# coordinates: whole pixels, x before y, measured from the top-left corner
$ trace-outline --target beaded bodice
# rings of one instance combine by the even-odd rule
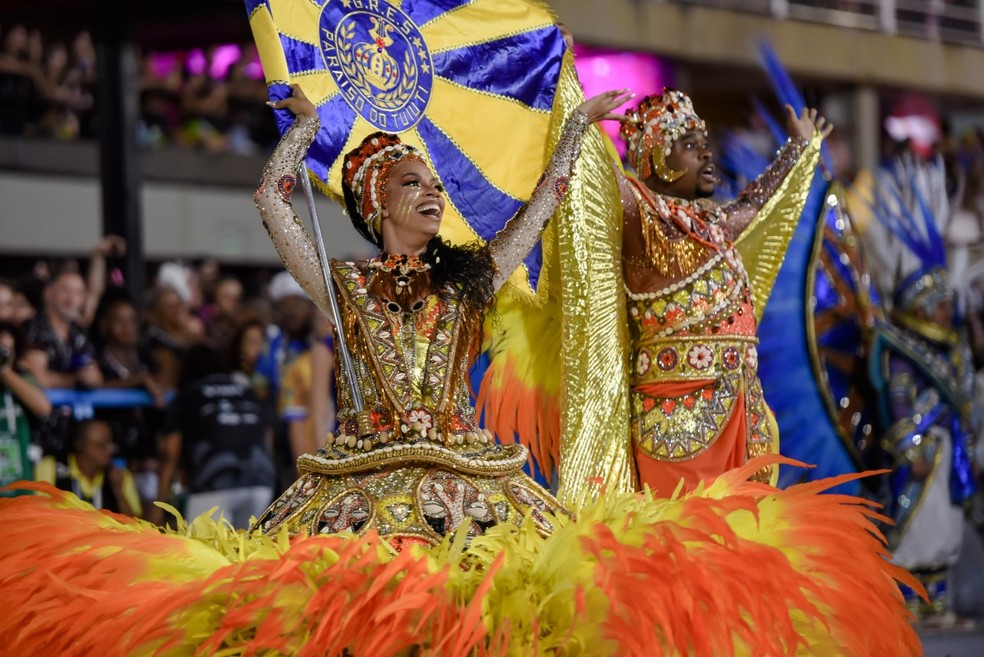
[[[479,428],[466,386],[469,351],[457,287],[450,284],[423,297],[407,309],[371,293],[373,277],[389,275],[362,263],[332,261],[331,270],[340,301],[341,325],[351,352],[354,372],[338,368],[339,430],[317,454],[301,457],[298,466],[303,470],[322,470],[326,467],[350,467],[363,462],[375,466],[393,458],[419,458],[428,461],[463,463],[484,474],[491,467],[514,467],[526,458],[525,448],[518,445],[497,446],[489,432]],[[365,408],[361,416],[355,411],[350,392],[350,379],[360,388]]]
[[[754,343],[756,326],[747,278],[736,251],[725,248],[712,256],[692,274],[660,291],[638,294],[627,291],[628,314],[633,342],[634,383],[671,380],[710,379],[738,368],[743,362],[756,359]]]

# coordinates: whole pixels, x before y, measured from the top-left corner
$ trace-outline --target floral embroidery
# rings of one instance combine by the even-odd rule
[[[419,423],[424,430],[430,430],[434,425],[432,415],[424,409],[419,408],[413,410],[408,414],[407,419],[408,424],[412,424]]]
[[[661,350],[657,355],[657,363],[660,369],[664,371],[668,371],[674,369],[677,365],[679,360],[676,350],[670,347],[668,347]]]
[[[649,353],[644,350],[638,354],[636,367],[638,375],[643,375],[650,370],[651,360]]]
[[[285,202],[290,202],[293,190],[294,190],[296,179],[293,174],[285,174],[279,178],[277,182],[277,187],[278,191]]]
[[[728,370],[735,370],[741,365],[741,356],[737,347],[729,346],[723,351],[722,358],[723,366]]]
[[[569,183],[569,178],[565,176],[561,176],[554,179],[553,190],[554,196],[558,202],[563,200],[567,192]]]
[[[689,364],[697,370],[704,370],[712,365],[714,357],[714,352],[706,345],[701,344],[693,346],[689,351],[687,357]]]
[[[758,359],[757,350],[754,345],[749,345],[746,350],[745,356],[745,360],[746,364],[750,369],[755,370],[758,364]]]

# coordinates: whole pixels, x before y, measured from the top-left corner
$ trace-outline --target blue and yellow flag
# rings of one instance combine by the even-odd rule
[[[309,152],[307,165],[324,193],[341,199],[341,159],[367,135],[378,130],[400,134],[402,140],[423,150],[447,190],[448,202],[441,234],[456,244],[491,239],[528,199],[548,159],[554,100],[564,60],[565,44],[550,13],[541,5],[523,0],[245,0],[272,100],[288,97],[291,84],[299,84],[318,109],[322,127]],[[536,295],[543,265],[542,247],[538,244],[511,282],[528,293]],[[289,111],[276,111],[279,130],[286,131],[294,120]]]

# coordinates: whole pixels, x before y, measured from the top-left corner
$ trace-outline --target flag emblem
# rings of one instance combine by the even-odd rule
[[[403,132],[415,126],[424,115],[433,88],[433,67],[430,55],[417,25],[398,8],[388,3],[350,1],[346,2],[327,2],[320,16],[321,47],[326,67],[337,85],[346,103],[374,128],[390,132]]]

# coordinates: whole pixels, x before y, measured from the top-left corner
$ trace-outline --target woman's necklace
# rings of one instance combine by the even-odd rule
[[[384,253],[378,258],[370,261],[370,268],[377,269],[392,274],[395,279],[398,293],[410,287],[417,274],[429,271],[432,266],[421,257],[416,255],[388,255]]]
[[[422,296],[431,283],[428,273],[432,267],[423,257],[414,255],[388,255],[384,253],[368,262],[370,269],[387,274],[376,289],[389,311],[395,313],[407,311],[414,312],[423,307],[424,303]]]

